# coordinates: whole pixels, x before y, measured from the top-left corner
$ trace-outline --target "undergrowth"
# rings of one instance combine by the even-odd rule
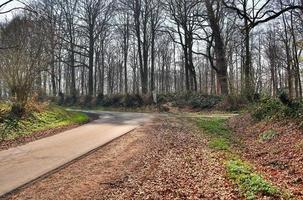
[[[222,97],[213,95],[209,95],[200,93],[186,92],[179,92],[175,93],[157,94],[156,97],[157,102],[154,102],[154,99],[152,95],[146,95],[130,94],[122,95],[124,94],[101,95],[101,94],[96,97],[84,96],[76,97],[78,96],[66,96],[62,93],[56,102],[62,106],[79,106],[85,108],[93,108],[97,107],[110,108],[140,108],[142,107],[159,105],[170,104],[175,107],[182,108],[205,109],[209,109],[215,107],[218,103],[222,101]]]
[[[251,107],[250,112],[252,113],[252,117],[257,121],[267,120],[271,120],[292,119],[302,119],[303,115],[303,106],[302,102],[294,101],[291,102],[286,104],[281,101],[280,99],[274,98],[263,98],[262,100]]]
[[[205,109],[213,108],[216,105],[221,101],[222,101],[222,97],[213,95],[209,95],[201,93],[182,92],[180,93],[175,93],[159,94],[157,98],[158,103],[162,104],[170,102],[173,106],[178,107],[183,107],[188,106],[192,108]]]
[[[7,112],[1,116],[0,127],[0,136],[2,140],[13,139],[17,137],[31,134],[34,132],[46,130],[48,129],[60,127],[73,124],[79,124],[87,122],[89,119],[87,115],[81,113],[73,112],[69,112],[59,107],[52,106],[48,106],[42,111],[31,111],[21,118],[19,118]]]
[[[240,160],[231,160],[226,163],[226,166],[228,177],[236,183],[240,189],[240,190],[248,200],[252,200],[257,198],[256,197],[259,195],[266,196],[277,197],[281,196],[279,189],[268,182],[260,175],[254,172],[253,171],[251,167],[246,163]]]
[[[205,133],[209,135],[210,137],[210,139],[209,146],[215,149],[220,150],[228,150],[230,146],[230,130],[225,126],[226,119],[218,118],[202,118],[198,120],[198,126],[205,131]]]

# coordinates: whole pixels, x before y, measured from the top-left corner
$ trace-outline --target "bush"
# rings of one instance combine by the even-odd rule
[[[124,99],[123,95],[122,95],[116,94],[118,95],[104,96],[100,104],[101,106],[110,107],[108,106],[117,107],[123,106],[123,97]]]
[[[159,94],[157,98],[158,103],[160,104],[164,104],[170,102],[171,102],[173,106],[179,107],[181,108],[185,107],[189,107],[197,109],[208,109],[212,108],[216,105],[222,100],[221,97],[212,95],[207,95],[200,93],[172,93],[168,94]]]
[[[298,101],[291,101],[291,103],[290,103],[286,106],[284,106],[283,112],[285,117],[297,118],[301,118],[303,114],[303,106],[302,102]]]
[[[108,95],[98,94],[97,97],[93,98],[89,96],[76,97],[74,96],[66,96],[62,93],[60,93],[57,101],[59,105],[64,105],[69,106],[78,105],[88,107],[93,106],[116,107],[138,107],[152,105],[154,104],[152,95],[127,94],[127,95],[120,94]],[[174,106],[179,107],[188,107],[198,109],[208,109],[212,108],[218,104],[222,99],[221,97],[212,95],[207,95],[199,93],[171,93],[167,94],[157,94],[157,101],[158,105],[161,105],[169,103]]]
[[[192,96],[190,100],[189,99],[190,106],[194,108],[207,109],[213,108],[216,105],[221,101],[221,97],[217,96],[198,95],[196,96]]]
[[[160,104],[164,104],[170,101],[171,100],[167,94],[158,94],[157,97],[157,103]]]
[[[142,97],[139,95],[138,94],[134,95],[132,95],[128,94],[124,96],[123,101],[123,106],[126,107],[139,107],[143,105],[144,103]]]
[[[253,107],[252,116],[253,118],[259,121],[266,119],[273,119],[292,118],[301,118],[303,114],[303,106],[302,102],[296,101],[292,101],[288,104],[284,104],[278,99],[269,98],[265,98],[260,101],[261,102],[257,104]]]
[[[277,99],[267,98],[263,99],[253,108],[253,110],[252,117],[257,120],[260,121],[264,119],[271,119],[277,117],[280,113],[281,115],[281,111],[285,109],[285,107],[282,103],[282,102]]]

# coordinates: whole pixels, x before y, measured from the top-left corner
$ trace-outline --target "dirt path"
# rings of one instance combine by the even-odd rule
[[[157,120],[153,123],[148,124],[116,140],[90,155],[74,163],[42,180],[36,182],[5,198],[6,199],[40,199],[38,200],[50,199],[150,199],[239,199],[237,192],[225,177],[224,170],[216,154],[209,149],[206,145],[207,141],[197,134],[193,129],[191,124],[182,119],[170,118],[166,117]]]

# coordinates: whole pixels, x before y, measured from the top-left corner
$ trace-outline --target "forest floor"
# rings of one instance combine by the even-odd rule
[[[303,134],[302,127],[297,123],[292,120],[272,121],[266,121],[266,120],[256,123],[249,114],[245,114],[238,117],[231,118],[229,121],[229,126],[233,131],[234,136],[240,141],[239,145],[234,146],[244,159],[250,161],[254,166],[256,170],[262,172],[262,173],[266,179],[287,190],[297,199],[303,199],[303,169],[302,165],[303,159]]]
[[[5,199],[116,199],[239,199],[239,195],[237,190],[229,180],[225,177],[225,170],[220,158],[218,159],[217,154],[207,146],[207,140],[201,137],[198,130],[193,129],[190,123],[182,118],[168,117],[163,117],[136,130],[116,140],[88,156],[47,177],[21,189],[12,195],[5,197]]]
[[[4,198],[5,199],[111,199],[239,199],[302,199],[300,188],[302,180],[298,174],[300,161],[298,156],[292,164],[297,163],[294,173],[298,175],[289,178],[288,171],[295,168],[275,169],[276,174],[267,167],[281,167],[279,160],[271,165],[263,165],[268,158],[264,158],[265,144],[257,145],[256,138],[248,140],[250,134],[242,134],[241,130],[249,133],[249,129],[260,130],[254,126],[249,117],[233,117],[227,122],[234,132],[221,124],[226,122],[226,116],[215,115],[202,115],[181,115],[175,116],[171,115],[160,117],[101,148],[93,153],[44,178],[24,187]],[[287,148],[286,144],[280,148]]]

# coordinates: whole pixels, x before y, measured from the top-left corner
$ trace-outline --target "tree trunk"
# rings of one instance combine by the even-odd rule
[[[89,96],[93,96],[94,86],[93,82],[94,84],[93,78],[94,78],[93,74],[94,62],[94,31],[92,30],[90,30],[89,43],[89,50],[88,54],[89,58],[88,73],[88,94]]]
[[[220,86],[220,90],[223,96],[224,95],[228,95],[228,88],[227,69],[226,54],[224,44],[221,33],[221,30],[217,20],[213,9],[212,5],[209,0],[204,1],[206,4],[208,16],[209,18],[210,26],[212,30],[215,44],[214,48],[216,57],[216,66],[217,70],[216,70]]]

